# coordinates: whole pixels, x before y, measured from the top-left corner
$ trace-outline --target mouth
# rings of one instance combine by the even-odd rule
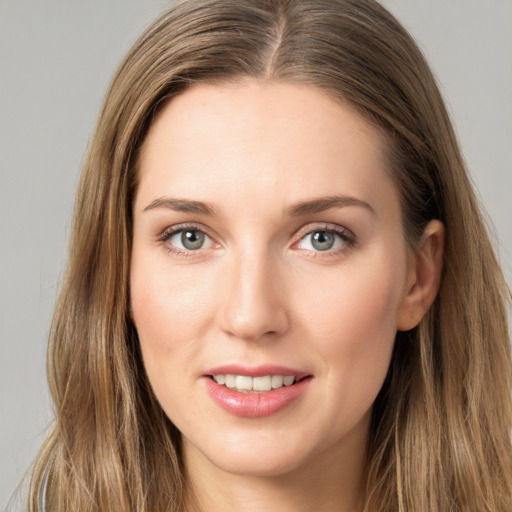
[[[256,393],[267,392],[296,384],[309,376],[279,375],[265,375],[250,377],[252,376],[244,375],[217,373],[219,374],[208,375],[208,377],[219,385],[238,392],[245,393]]]
[[[240,417],[255,418],[270,416],[286,409],[306,394],[314,375],[279,366],[265,365],[254,367],[250,367],[238,365],[228,365],[209,370],[202,376],[205,389],[214,402],[231,415]]]

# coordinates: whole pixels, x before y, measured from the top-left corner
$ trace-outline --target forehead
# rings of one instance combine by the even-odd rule
[[[305,195],[330,195],[340,193],[356,196],[370,196],[377,202],[384,186],[395,194],[385,163],[385,142],[382,134],[351,107],[334,100],[318,89],[304,85],[269,82],[246,81],[234,84],[193,86],[169,102],[158,114],[143,145],[140,161],[139,196],[172,194],[212,202],[221,199],[225,202],[232,196],[257,197],[270,203],[272,199],[284,205],[304,199]]]

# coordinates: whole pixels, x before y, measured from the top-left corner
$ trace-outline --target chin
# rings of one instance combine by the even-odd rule
[[[263,440],[260,435],[255,439],[242,439],[238,438],[214,442],[215,446],[198,447],[186,440],[183,444],[185,459],[200,457],[206,459],[214,466],[223,471],[234,475],[260,477],[272,477],[284,475],[298,469],[308,461],[312,455],[304,445],[304,443],[294,443],[290,438],[283,440],[273,440],[263,435]]]

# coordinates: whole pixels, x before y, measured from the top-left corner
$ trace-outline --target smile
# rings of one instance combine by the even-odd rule
[[[255,418],[268,416],[279,412],[298,400],[305,394],[313,379],[313,375],[303,373],[291,375],[286,371],[276,374],[276,368],[269,368],[265,371],[257,370],[245,370],[244,374],[233,368],[213,371],[204,375],[202,381],[208,394],[215,403],[231,415],[240,417]],[[246,373],[253,373],[252,377]],[[271,373],[267,373],[270,369]]]
[[[216,383],[239,392],[267,392],[275,389],[279,389],[283,387],[292,385],[300,380],[299,378],[294,376],[272,375],[268,375],[253,377],[245,375],[223,374],[216,374],[211,377]]]

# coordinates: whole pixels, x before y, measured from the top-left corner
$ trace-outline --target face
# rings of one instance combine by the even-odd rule
[[[386,377],[398,324],[410,281],[408,250],[404,241],[398,195],[383,158],[383,141],[378,131],[347,106],[342,106],[315,89],[305,86],[247,81],[236,85],[196,85],[171,101],[158,115],[146,139],[140,162],[140,181],[134,205],[134,233],[130,283],[133,317],[138,333],[145,367],[155,394],[165,412],[182,433],[185,460],[235,474],[280,475],[319,461],[362,457],[367,439],[371,407]]]

